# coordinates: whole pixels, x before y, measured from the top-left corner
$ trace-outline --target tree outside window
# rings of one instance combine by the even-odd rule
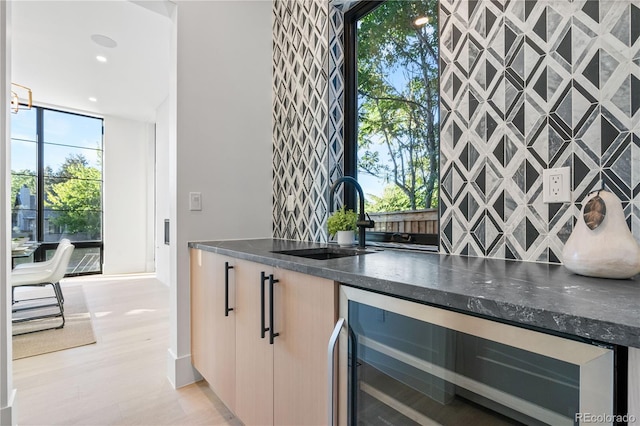
[[[12,237],[37,241],[41,245],[33,255],[33,260],[46,260],[54,253],[58,242],[62,238],[68,238],[76,245],[68,272],[75,275],[100,272],[102,267],[102,153],[103,119],[34,106],[31,110],[23,110],[11,116],[11,161]],[[32,259],[18,259],[16,263],[28,261]]]
[[[439,143],[439,80],[438,55],[437,1],[393,1],[389,0],[357,21],[357,75],[358,177],[368,195],[367,211],[395,211],[434,208],[438,207]]]

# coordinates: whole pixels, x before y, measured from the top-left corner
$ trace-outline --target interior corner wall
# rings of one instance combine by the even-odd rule
[[[330,160],[336,156],[328,142],[328,134],[337,131],[338,127],[330,115],[328,107],[329,83],[328,2],[323,0],[289,2],[273,1],[273,68],[274,72],[273,79],[273,236],[279,238],[314,241],[327,241],[326,229],[328,176]],[[287,210],[287,200],[291,196],[294,200],[294,210]]]
[[[10,228],[10,172],[10,132],[9,103],[5,101],[10,98],[11,64],[11,2],[3,1],[0,4],[0,97],[3,101],[0,105],[0,266],[0,325],[0,426],[10,426],[16,424],[17,420],[15,413],[15,400],[16,392],[13,386],[12,361],[12,328],[10,303],[11,291],[11,286],[9,285],[10,271],[9,255],[11,235]]]
[[[153,246],[153,234],[147,225],[153,221],[153,211],[149,201],[149,193],[153,193],[154,187],[149,187],[153,182],[153,151],[155,132],[153,124],[107,116],[104,120],[104,149],[103,154],[104,166],[104,255],[103,274],[141,273],[150,272],[149,265],[153,265],[153,258],[147,259],[154,254],[149,248]]]
[[[175,140],[171,140],[175,154],[170,156],[170,170],[175,166],[175,191],[172,196],[170,257],[176,271],[171,271],[171,346],[169,350],[169,378],[176,387],[186,384],[195,377],[189,377],[190,355],[189,241],[246,238],[269,238],[272,234],[272,3],[261,1],[224,1],[208,2],[178,1],[173,50],[176,56],[175,87],[169,95],[176,98],[175,127]],[[189,192],[201,193],[202,210],[195,211],[189,209]]]

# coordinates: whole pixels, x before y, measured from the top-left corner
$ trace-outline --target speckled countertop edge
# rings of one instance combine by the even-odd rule
[[[571,273],[562,266],[529,262],[480,258],[387,249],[371,254],[327,260],[315,260],[274,253],[276,251],[327,246],[323,244],[274,239],[236,240],[189,242],[190,247],[334,280],[354,287],[519,325],[606,343],[640,348],[640,283],[637,278],[629,280],[611,280],[578,276]]]

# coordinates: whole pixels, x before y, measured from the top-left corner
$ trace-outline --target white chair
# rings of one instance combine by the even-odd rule
[[[67,245],[71,244],[70,240],[66,238],[62,238],[59,242],[55,252],[51,259],[41,262],[33,262],[23,263],[16,265],[13,271],[18,271],[28,269],[32,271],[39,269],[51,269],[53,264],[57,262],[62,253],[62,248]]]
[[[71,244],[70,240],[66,238],[62,238],[59,242],[58,246],[51,259],[41,262],[31,262],[19,264],[15,266],[12,271],[18,273],[29,272],[33,272],[45,270],[49,270],[54,268],[56,263],[59,262],[61,256],[63,252],[64,247]],[[13,293],[14,287],[12,287],[12,304],[15,304],[14,291]],[[59,287],[59,283],[55,285]],[[61,293],[59,288],[58,289]]]
[[[65,323],[64,310],[64,300],[59,282],[65,275],[72,254],[75,247],[71,244],[65,244],[61,250],[61,253],[56,262],[49,264],[51,268],[45,269],[31,269],[25,268],[21,270],[12,271],[11,280],[12,290],[18,287],[44,287],[48,285],[52,286],[55,296],[29,298],[14,302],[11,313],[19,315],[14,315],[13,323],[17,323],[47,318],[61,317],[61,324],[56,326],[35,330],[33,331],[41,331],[50,329],[63,328]],[[42,309],[57,307],[57,311],[52,313],[42,313]],[[19,314],[26,311],[35,311],[34,315],[30,316],[22,316]],[[54,299],[54,301],[47,303],[39,303],[40,300],[46,300],[49,299]]]

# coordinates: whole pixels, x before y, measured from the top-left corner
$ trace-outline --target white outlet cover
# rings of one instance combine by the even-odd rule
[[[571,201],[571,197],[570,184],[571,184],[570,167],[564,167],[560,168],[543,169],[543,203],[562,203]],[[559,190],[556,192],[552,191],[550,183],[553,176],[559,176],[561,184]]]

